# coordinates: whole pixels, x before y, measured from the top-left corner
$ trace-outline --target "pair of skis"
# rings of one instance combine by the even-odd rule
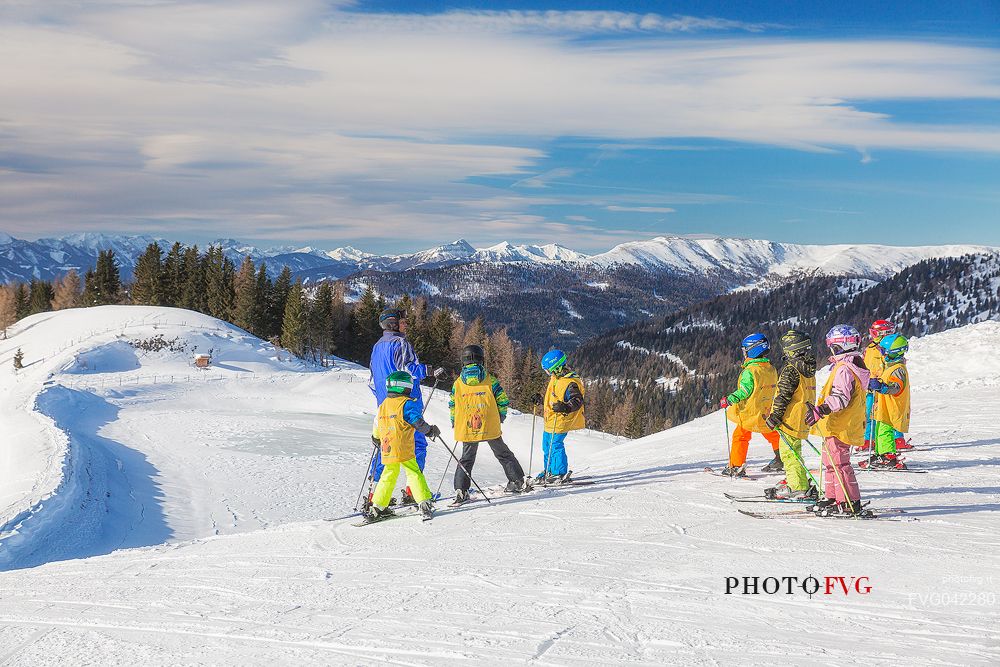
[[[557,478],[547,482],[536,479],[528,483],[522,491],[518,492],[508,492],[501,487],[499,495],[495,495],[489,494],[491,498],[520,495],[528,494],[539,489],[560,488],[591,485],[596,482],[585,475],[584,477],[563,479]],[[470,496],[467,500],[458,503],[453,502],[447,507],[456,507],[481,500],[483,498],[481,495],[475,496]],[[485,490],[488,492],[493,489],[489,487]]]
[[[739,513],[758,519],[785,518],[790,518],[794,519],[811,517],[845,519],[857,519],[868,520],[890,516],[904,514],[905,510],[898,508],[879,508],[875,510],[867,510],[870,501],[863,502],[861,508],[866,511],[856,515],[844,514],[819,514],[806,508],[817,503],[815,499],[772,499],[761,496],[737,496],[726,493],[726,498],[735,502],[746,503],[778,503],[805,506],[801,509],[775,512],[763,512],[744,509],[738,509]]]

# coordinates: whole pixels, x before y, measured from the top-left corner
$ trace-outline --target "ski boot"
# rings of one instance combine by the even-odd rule
[[[399,506],[409,506],[417,504],[415,500],[409,487],[406,487],[401,494],[401,496],[398,502]]]
[[[914,447],[911,442],[902,437],[895,439],[895,446],[897,451],[902,451],[914,449]]]
[[[457,507],[469,501],[469,492],[466,490],[456,490],[454,499],[450,505],[450,507]]]
[[[522,493],[525,489],[524,482],[521,480],[510,480],[504,488],[504,492],[510,494],[518,494]]]
[[[432,501],[429,499],[423,501],[419,504],[419,508],[423,521],[428,521],[432,519],[434,514],[433,505]]]
[[[855,448],[855,451],[866,451],[871,449],[871,444],[872,446],[871,440],[866,439],[863,445]]]
[[[816,503],[807,507],[806,510],[818,514],[822,514],[832,507],[836,507],[838,502],[833,498],[825,498],[820,500]]]
[[[779,500],[789,498],[791,492],[788,487],[786,479],[781,481],[773,487],[765,489],[763,494],[765,498]]]
[[[745,470],[745,465],[737,467],[728,466],[722,470],[721,474],[724,476],[728,476],[736,478],[740,478],[747,477],[747,474]]]
[[[395,516],[395,512],[387,507],[383,509],[371,504],[362,521],[363,524],[369,524],[384,520]]]
[[[778,454],[775,454],[774,459],[762,468],[761,469],[762,472],[783,472],[784,468],[783,463]]]
[[[788,498],[794,500],[811,500],[818,501],[818,489],[814,486],[810,484],[808,488],[804,490],[793,490],[789,491]]]

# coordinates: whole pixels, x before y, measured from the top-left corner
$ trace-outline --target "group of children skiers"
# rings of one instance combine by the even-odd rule
[[[566,433],[585,427],[583,381],[568,367],[566,355],[560,350],[549,351],[541,358],[541,366],[550,378],[544,396],[535,396],[535,405],[541,407],[544,425],[542,444],[544,466],[535,480],[528,480],[520,463],[502,439],[502,425],[507,415],[509,400],[500,382],[486,371],[484,349],[477,344],[464,347],[461,356],[461,372],[452,387],[449,403],[451,422],[456,443],[462,445],[461,458],[448,449],[457,464],[454,481],[455,493],[454,506],[468,501],[472,471],[480,443],[487,442],[509,479],[505,492],[520,493],[533,483],[552,484],[568,482],[571,474],[565,450]],[[423,473],[428,439],[440,439],[441,429],[424,421],[420,380],[426,377],[440,378],[445,371],[421,364],[405,335],[407,324],[404,312],[389,308],[379,316],[384,336],[374,345],[371,362],[371,387],[379,404],[372,435],[373,455],[368,477],[375,486],[364,504],[364,517],[367,524],[394,516],[390,504],[401,467],[405,471],[407,483],[400,504],[417,504],[425,520],[433,516],[432,494]]]
[[[861,468],[905,469],[897,450],[910,448],[903,435],[909,430],[910,406],[910,386],[905,359],[909,341],[887,320],[876,320],[869,329],[870,344],[862,351],[860,331],[849,325],[836,325],[827,333],[825,342],[830,351],[831,372],[817,399],[816,388],[817,363],[809,334],[791,329],[779,339],[785,363],[779,374],[768,359],[770,344],[764,334],[756,333],[744,338],[741,345],[744,359],[736,390],[719,401],[726,410],[727,419],[736,423],[730,446],[729,464],[722,473],[736,477],[745,476],[747,450],[752,433],[761,433],[774,450],[774,459],[762,469],[766,472],[785,472],[785,480],[764,492],[767,497],[777,499],[816,500],[815,510],[824,513],[859,514],[862,506],[859,486],[851,462],[852,449],[871,451],[868,459],[860,464]],[[811,432],[822,437],[823,499],[801,457],[802,443]]]
[[[910,391],[905,359],[909,343],[890,321],[878,320],[869,328],[870,342],[863,351],[860,331],[849,325],[836,325],[826,335],[825,342],[830,351],[831,372],[817,398],[817,362],[809,334],[791,329],[779,339],[785,363],[778,374],[769,358],[770,342],[761,332],[746,336],[741,344],[744,359],[736,390],[720,400],[728,419],[736,424],[731,440],[729,462],[722,474],[737,477],[746,476],[746,458],[752,433],[761,433],[771,446],[775,457],[762,470],[785,473],[785,480],[764,493],[772,499],[816,500],[816,512],[856,514],[862,510],[860,490],[851,462],[852,449],[871,449],[871,455],[860,467],[906,469],[896,452],[909,447],[904,436],[909,427]],[[505,492],[520,493],[533,483],[565,483],[571,478],[564,442],[569,431],[585,428],[583,381],[567,364],[567,357],[560,349],[547,352],[540,363],[550,378],[544,396],[534,397],[543,414],[543,471],[533,480],[527,479],[520,463],[501,436],[510,400],[497,379],[486,371],[484,348],[471,344],[462,350],[460,374],[452,386],[449,404],[454,440],[462,446],[460,458],[448,448],[456,464],[454,506],[468,501],[473,469],[480,443],[487,442],[509,480]],[[372,437],[374,447],[369,480],[376,485],[364,504],[365,522],[373,522],[394,516],[389,507],[401,467],[408,481],[400,503],[417,505],[426,520],[433,515],[432,494],[423,473],[428,439],[440,439],[441,430],[424,421],[420,379],[444,374],[421,364],[405,335],[406,321],[404,312],[388,308],[379,319],[385,334],[372,349],[371,387],[379,404]],[[823,497],[802,459],[802,446],[811,432],[822,437]]]

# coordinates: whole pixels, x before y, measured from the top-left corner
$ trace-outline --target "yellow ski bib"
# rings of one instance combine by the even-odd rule
[[[910,422],[910,385],[905,362],[901,361],[886,366],[881,376],[882,380],[888,384],[902,384],[902,391],[896,396],[880,393],[876,394],[876,400],[873,410],[872,419],[884,423],[889,424],[897,431],[904,433],[909,432]]]
[[[377,415],[378,434],[381,444],[381,458],[383,464],[400,463],[407,461],[415,456],[415,428],[404,419],[404,406],[410,399],[403,396],[389,396],[380,404]]]
[[[453,387],[455,407],[455,440],[459,442],[478,442],[496,439],[501,436],[501,427],[499,409],[492,388],[494,378],[488,374],[484,381],[475,385],[468,385],[460,378],[456,380]]]
[[[777,374],[772,364],[768,363],[753,363],[746,366],[753,378],[754,386],[752,394],[746,399],[738,403],[731,404],[727,409],[727,417],[745,429],[754,432],[764,433],[772,431],[764,421],[770,410],[776,392]]]
[[[833,412],[825,418],[820,420],[813,428],[813,432],[823,437],[835,437],[843,443],[853,446],[860,446],[864,444],[865,426],[865,388],[861,387],[858,378],[852,372],[852,379],[853,387],[851,399],[845,408],[837,412]],[[822,404],[825,399],[829,394],[838,368],[843,362],[837,362],[832,369],[819,399],[818,405]]]
[[[553,412],[552,405],[558,401],[562,401],[570,384],[576,384],[584,395],[584,386],[582,380],[578,377],[558,377],[552,376],[550,380],[545,394],[543,406],[544,424],[545,431],[552,433],[566,433],[570,431],[586,428],[584,411],[582,407],[576,412],[567,414]]]

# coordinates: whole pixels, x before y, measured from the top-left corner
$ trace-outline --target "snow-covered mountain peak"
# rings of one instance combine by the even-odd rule
[[[376,257],[376,255],[358,249],[349,245],[348,246],[340,247],[325,253],[326,256],[336,261],[345,262],[358,262]]]

